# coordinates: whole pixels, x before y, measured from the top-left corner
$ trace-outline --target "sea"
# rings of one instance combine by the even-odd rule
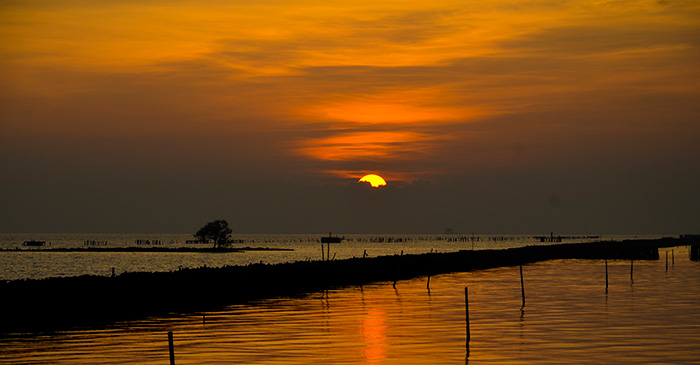
[[[400,254],[419,254],[431,252],[453,252],[461,250],[501,249],[551,243],[541,241],[540,237],[560,237],[556,235],[463,235],[457,234],[427,235],[386,234],[382,235],[325,233],[321,234],[258,234],[234,235],[230,247],[237,248],[249,247],[265,249],[225,253],[186,252],[54,252],[50,249],[69,248],[107,248],[122,247],[163,248],[205,248],[213,245],[187,243],[193,239],[192,234],[0,234],[0,280],[36,279],[86,275],[97,275],[110,276],[113,268],[115,273],[136,272],[172,271],[182,268],[213,267],[259,263],[271,264],[309,260],[320,260],[324,256],[331,259],[345,259],[355,257],[371,257]],[[614,239],[657,238],[662,236],[605,236],[569,235],[562,237],[562,242],[585,242]],[[321,238],[330,234],[343,238],[342,244],[331,244],[329,257],[327,244],[321,247]],[[26,241],[42,241],[46,244],[41,247],[25,246]]]
[[[104,327],[68,329],[60,332],[11,334],[0,337],[0,364],[169,364],[168,332],[172,332],[175,364],[562,364],[638,363],[647,364],[700,364],[700,348],[697,344],[700,322],[700,261],[690,261],[687,246],[660,249],[661,261],[635,261],[633,275],[627,260],[610,260],[607,264],[609,285],[605,287],[606,263],[601,260],[555,260],[523,265],[523,287],[518,266],[466,272],[423,277],[396,282],[378,282],[370,285],[336,288],[295,297],[271,298],[205,312],[183,313],[115,323]],[[168,271],[183,267],[237,265],[263,261],[269,263],[321,259],[320,235],[251,235],[238,237],[241,246],[295,249],[291,251],[248,251],[240,253],[121,253],[14,251],[0,251],[2,280],[81,275],[111,275],[111,266],[123,271]],[[469,235],[347,235],[342,243],[330,245],[331,257],[341,258],[400,254],[464,250],[497,249],[547,243],[531,236]],[[186,246],[189,235],[3,235],[2,248],[27,248],[21,244],[27,240],[45,240],[53,247],[82,247],[88,245],[136,245],[136,240],[148,240],[164,247]],[[633,237],[602,237],[603,240]]]

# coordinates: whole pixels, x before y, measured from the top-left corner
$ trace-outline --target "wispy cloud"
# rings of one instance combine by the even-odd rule
[[[507,160],[512,151],[546,151],[557,157],[570,150],[554,142],[593,134],[626,138],[642,130],[649,136],[670,131],[687,136],[697,132],[698,109],[685,101],[699,98],[700,10],[695,2],[615,1],[540,2],[489,1],[470,4],[447,0],[435,2],[316,1],[220,2],[193,5],[186,2],[58,2],[3,4],[0,57],[2,125],[6,135],[50,134],[54,136],[125,138],[147,135],[162,139],[209,135],[234,141],[260,139],[260,147],[279,152],[278,160],[323,171],[363,171],[357,164],[375,163],[399,173],[441,170],[451,172]],[[551,141],[545,147],[539,143],[545,137]]]

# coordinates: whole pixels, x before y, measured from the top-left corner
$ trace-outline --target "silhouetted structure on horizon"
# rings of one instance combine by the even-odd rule
[[[325,237],[321,237],[321,243],[338,243],[342,242],[343,238],[337,236],[333,237],[332,234],[332,232],[329,232],[329,236]]]

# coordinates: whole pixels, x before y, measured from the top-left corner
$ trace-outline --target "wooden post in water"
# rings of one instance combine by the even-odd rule
[[[433,250],[432,247],[429,255],[427,259],[428,259],[428,271],[427,286],[426,286],[428,291],[430,291],[430,287],[431,269],[431,255]]]
[[[666,256],[665,254],[666,258],[666,265],[665,270],[667,273],[668,269],[668,251],[666,251]]]
[[[605,262],[605,283],[606,295],[608,291],[608,263],[606,259]]]
[[[403,254],[403,250],[402,249],[399,257],[397,260],[396,270],[395,279],[393,284],[393,288],[396,289],[396,284],[400,271],[400,261]]]
[[[324,247],[323,243],[321,243],[322,257],[322,261],[326,260],[325,259],[325,256]]]
[[[328,261],[330,261],[330,242],[328,242],[327,245],[327,251]]]
[[[633,259],[631,259],[630,273],[630,277],[632,283],[633,281]]]
[[[168,335],[169,349],[170,365],[175,365],[174,349],[173,338],[173,332],[169,330]]]
[[[465,308],[466,330],[466,341],[467,351],[469,346],[470,340],[470,327],[469,308],[468,291],[468,287],[465,287],[464,291],[465,295]]]
[[[520,265],[520,273],[521,289],[522,301],[522,305],[521,309],[524,308],[525,304],[525,294],[524,285],[523,274],[522,265]]]
[[[671,252],[672,254],[672,265],[676,264],[675,263],[674,255],[674,251],[673,248]]]
[[[698,261],[700,258],[700,245],[698,244],[691,244],[690,247],[690,260],[693,261]]]

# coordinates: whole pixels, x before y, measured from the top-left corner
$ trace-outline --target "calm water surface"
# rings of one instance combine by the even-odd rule
[[[315,235],[291,234],[269,235],[259,234],[235,235],[234,238],[244,243],[233,243],[232,247],[256,247],[289,249],[293,251],[248,251],[239,253],[165,252],[48,252],[38,248],[28,248],[21,243],[30,240],[42,240],[48,242],[46,248],[85,248],[85,241],[107,242],[96,247],[102,248],[127,247],[155,247],[151,245],[135,245],[136,240],[160,241],[159,248],[206,247],[211,246],[186,244],[186,240],[191,240],[193,235],[179,234],[0,234],[0,280],[37,279],[62,276],[99,275],[110,276],[114,267],[116,273],[143,271],[171,271],[179,268],[220,267],[227,265],[244,265],[261,262],[268,264],[321,259],[320,234]],[[483,235],[479,236],[447,235],[357,235],[344,235],[347,239],[341,244],[331,245],[331,257],[342,259],[364,256],[365,250],[369,257],[398,254],[402,252],[409,254],[420,254],[432,251],[447,252],[473,249],[477,250],[519,247],[541,243],[530,235]],[[612,236],[605,239],[615,239],[636,238],[632,236]],[[576,239],[567,242],[583,242],[594,240]],[[479,241],[471,241],[472,236]],[[27,251],[14,251],[20,248]]]
[[[47,335],[6,337],[0,340],[0,364],[168,364],[167,331],[174,331],[177,364],[409,364],[502,363],[699,363],[700,348],[697,344],[700,325],[700,263],[689,261],[687,249],[678,247],[674,249],[675,263],[666,271],[663,249],[660,261],[634,262],[634,282],[630,280],[629,261],[609,261],[610,286],[606,295],[604,261],[560,260],[523,266],[527,305],[521,310],[520,281],[517,267],[436,276],[432,278],[430,292],[426,288],[426,278],[398,282],[395,290],[389,283],[332,290],[297,298],[280,298],[233,306],[218,312],[201,313],[117,324],[111,328],[71,331]],[[468,359],[465,344],[464,286],[469,286],[471,337]]]

